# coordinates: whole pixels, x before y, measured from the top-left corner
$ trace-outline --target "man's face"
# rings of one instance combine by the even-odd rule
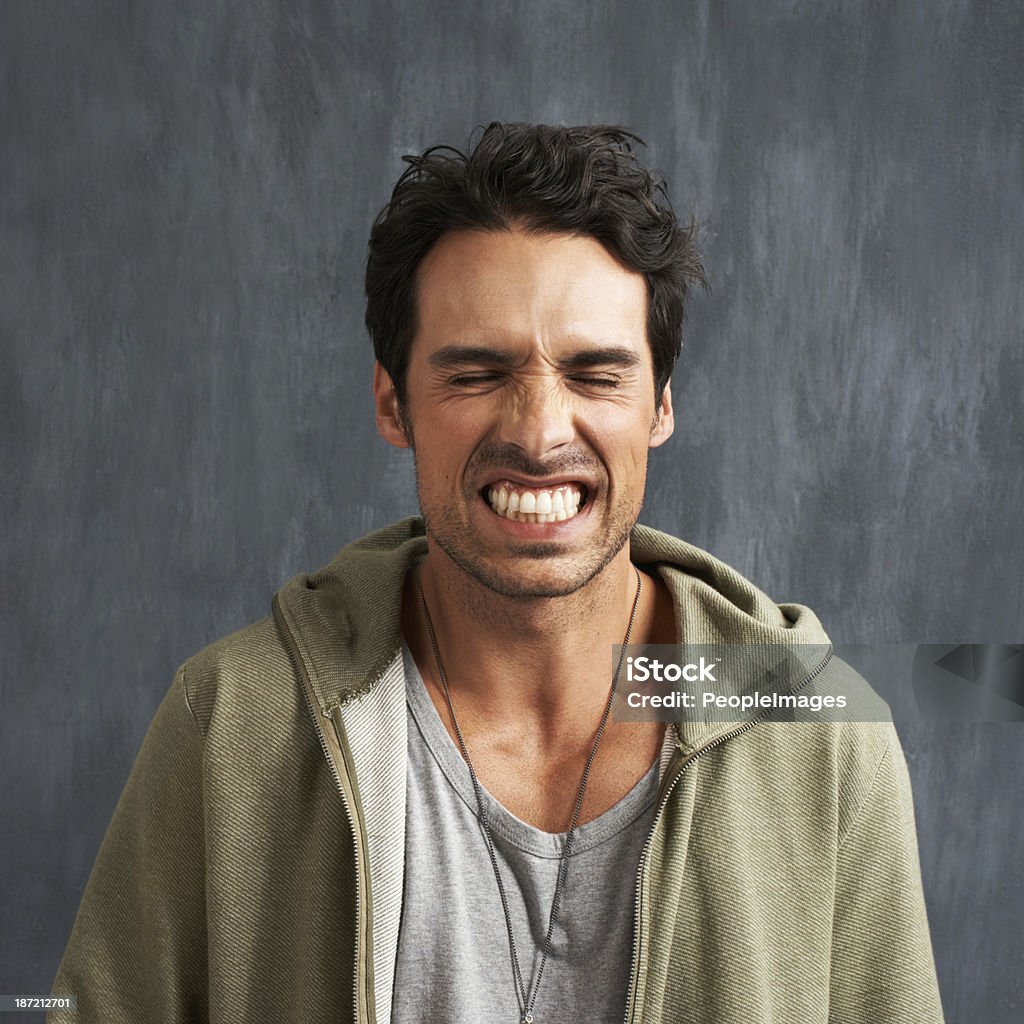
[[[624,269],[596,239],[558,234],[532,235],[517,231],[458,231],[443,236],[420,264],[417,292],[417,329],[411,345],[407,377],[406,433],[388,375],[378,366],[375,378],[378,430],[393,444],[414,447],[420,505],[431,540],[457,565],[491,590],[510,596],[553,597],[572,593],[597,575],[623,548],[643,502],[648,449],[664,442],[674,429],[669,389],[655,406],[652,359],[646,336],[647,297],[644,276]]]

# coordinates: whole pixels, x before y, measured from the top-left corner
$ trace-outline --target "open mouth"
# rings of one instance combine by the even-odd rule
[[[546,523],[563,522],[575,517],[586,504],[588,490],[583,483],[571,482],[554,486],[532,488],[506,480],[496,482],[484,488],[482,494],[494,512],[501,517],[524,523]]]

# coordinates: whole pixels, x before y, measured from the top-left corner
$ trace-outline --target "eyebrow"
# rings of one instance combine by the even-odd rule
[[[589,348],[580,350],[559,361],[559,366],[564,369],[581,369],[597,366],[616,366],[624,369],[634,367],[641,363],[641,356],[634,350],[624,346],[603,346],[605,347]]]
[[[518,358],[510,352],[486,346],[472,345],[446,345],[428,358],[428,363],[443,370],[471,363],[484,363],[506,367],[514,366],[518,362]]]
[[[470,364],[479,363],[508,368],[518,365],[521,360],[517,354],[501,349],[477,345],[447,345],[428,357],[429,365],[442,369],[449,369]],[[559,368],[565,370],[575,370],[597,366],[618,366],[624,368],[636,367],[641,361],[639,354],[633,349],[623,346],[602,346],[581,349],[557,361]]]

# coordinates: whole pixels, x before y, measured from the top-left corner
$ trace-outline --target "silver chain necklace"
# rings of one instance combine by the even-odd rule
[[[637,584],[629,619],[609,694],[593,745],[582,775],[571,823],[562,850],[548,925],[536,978],[528,991],[524,984],[516,947],[506,891],[497,861],[489,821],[486,814],[481,786],[469,755],[455,712],[433,625],[422,588],[421,573],[417,571],[417,586],[432,650],[461,752],[468,767],[477,803],[479,816],[502,905],[507,929],[511,959],[521,1013],[521,1024],[534,1024],[533,1009],[550,950],[553,930],[559,907],[570,854],[578,824],[591,768],[611,710],[625,653],[633,626],[641,592],[642,580],[639,570],[634,566]]]

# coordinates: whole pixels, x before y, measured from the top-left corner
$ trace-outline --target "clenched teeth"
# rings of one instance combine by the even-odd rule
[[[492,509],[500,516],[519,522],[542,523],[567,521],[578,513],[583,496],[582,487],[573,484],[561,485],[556,488],[530,489],[507,481],[488,488],[487,495]]]

